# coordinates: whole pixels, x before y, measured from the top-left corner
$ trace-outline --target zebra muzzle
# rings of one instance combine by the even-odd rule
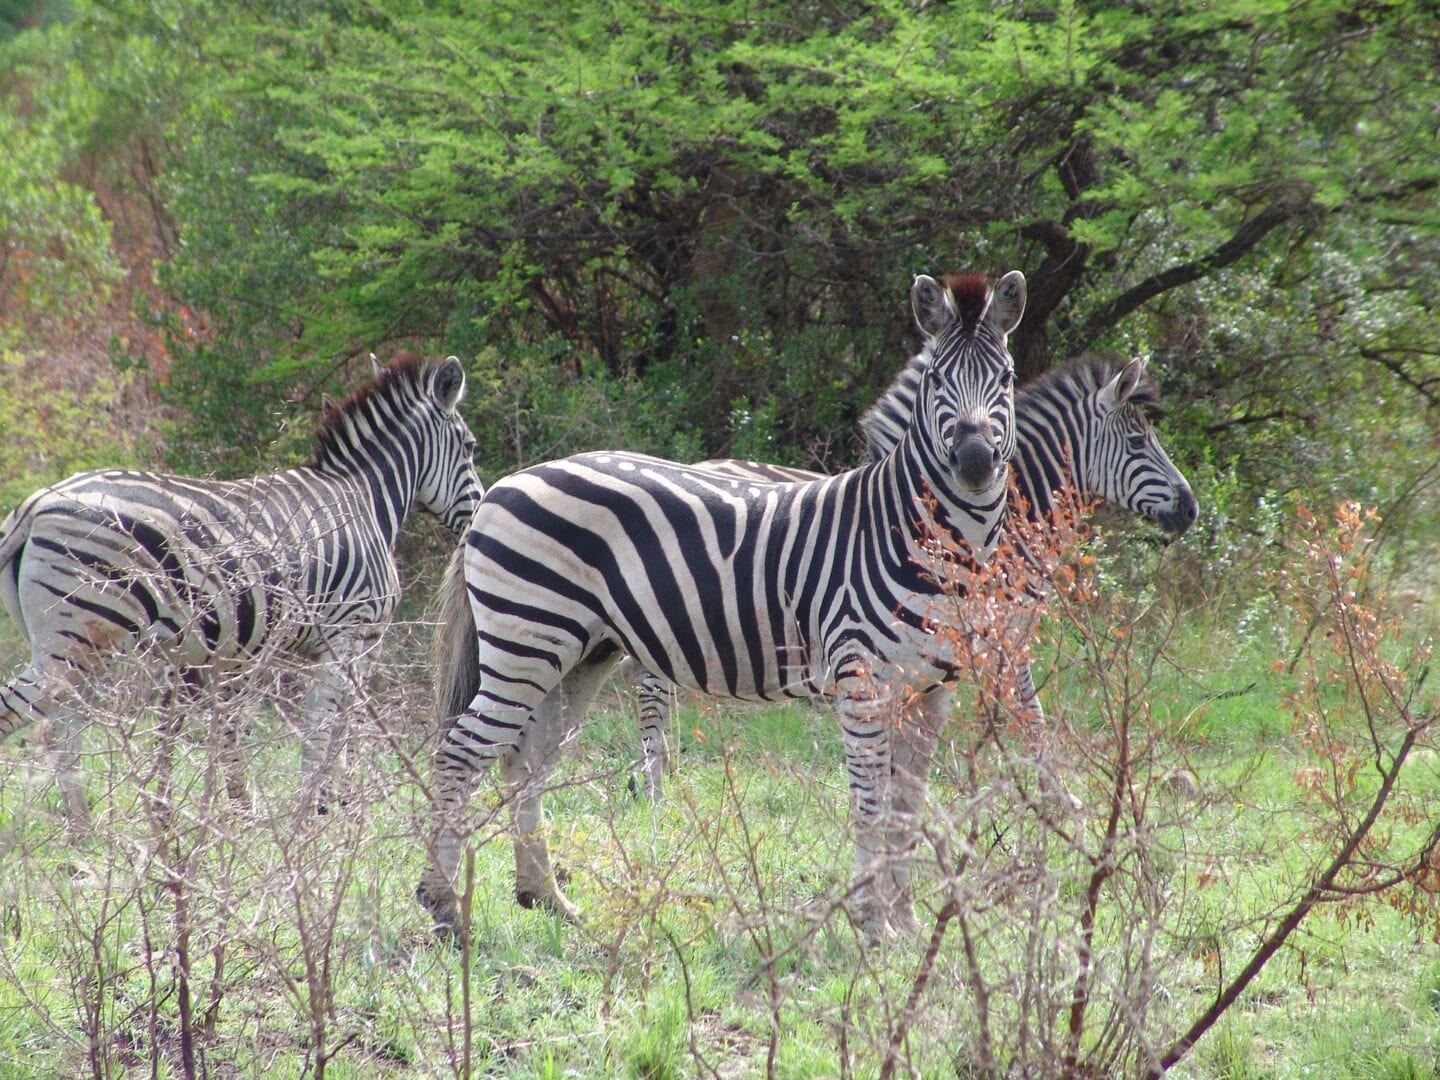
[[[1004,463],[998,443],[988,432],[973,426],[964,425],[958,429],[951,450],[952,464],[961,480],[970,487],[980,489],[989,487],[995,480]]]
[[[1170,539],[1174,539],[1185,533],[1196,522],[1198,515],[1198,503],[1191,489],[1185,485],[1181,485],[1171,506],[1156,515],[1157,522]]]

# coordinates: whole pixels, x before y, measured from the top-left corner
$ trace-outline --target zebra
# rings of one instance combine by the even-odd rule
[[[475,439],[457,409],[467,381],[457,357],[433,363],[407,353],[382,368],[371,357],[373,378],[338,405],[326,399],[311,463],[272,475],[229,481],[114,469],[82,472],[32,494],[0,524],[0,596],[31,650],[30,664],[0,689],[0,740],[40,720],[59,731],[59,781],[71,823],[85,823],[89,814],[76,768],[82,718],[77,699],[82,685],[121,653],[147,652],[163,665],[167,675],[193,681],[255,670],[279,653],[316,665],[307,700],[301,775],[311,776],[330,751],[330,724],[366,669],[382,630],[396,608],[401,588],[391,549],[413,503],[435,513],[458,541],[484,492],[473,463]]]
[[[482,501],[441,585],[437,637],[437,710],[446,726],[434,757],[432,848],[416,893],[442,935],[460,932],[455,886],[465,805],[483,767],[498,758],[514,829],[517,899],[575,917],[579,914],[556,884],[542,827],[541,794],[563,739],[580,723],[602,682],[625,651],[672,682],[718,696],[756,700],[834,695],[841,718],[856,840],[850,908],[868,940],[893,928],[884,876],[889,870],[892,725],[903,685],[933,696],[958,674],[936,651],[926,620],[940,587],[916,562],[926,533],[920,502],[929,502],[932,524],[982,562],[996,549],[1005,516],[1009,460],[1014,452],[1013,362],[1006,344],[1025,307],[1025,276],[1012,270],[991,287],[984,275],[915,278],[910,299],[929,360],[909,428],[889,454],[863,468],[803,484],[747,483],[711,470],[620,451],[583,454],[531,467],[497,482]],[[898,927],[913,923],[913,913],[897,912]]]
[[[1152,425],[1160,413],[1159,389],[1142,358],[1120,364],[1084,357],[1060,364],[1019,389],[1016,398],[1016,450],[1011,466],[1021,507],[1031,520],[1041,521],[1055,509],[1055,491],[1074,488],[1083,500],[1100,499],[1151,520],[1170,538],[1184,534],[1196,520],[1199,506],[1185,477],[1172,463]],[[862,415],[861,426],[870,461],[883,457],[903,436],[928,358],[914,356],[881,397]],[[645,792],[651,800],[660,799],[668,757],[665,727],[670,695],[668,684],[646,670],[630,673],[638,685],[638,716]],[[699,465],[749,480],[796,483],[820,479],[823,473],[749,460],[713,459]],[[1028,664],[1017,671],[1020,692],[1032,714],[1041,714]]]

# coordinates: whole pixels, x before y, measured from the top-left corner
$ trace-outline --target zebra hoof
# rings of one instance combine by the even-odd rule
[[[352,802],[348,794],[329,788],[322,788],[316,797],[315,812],[317,816],[328,816],[333,813],[344,813],[350,809]]]
[[[915,913],[913,903],[906,901],[896,903],[890,914],[888,922],[888,929],[897,938],[913,938],[919,936],[921,925]]]
[[[627,783],[627,789],[632,798],[638,801],[642,799],[653,806],[658,805],[661,797],[661,791],[659,785],[650,778],[635,774],[630,774]]]
[[[891,928],[889,921],[883,912],[877,910],[870,904],[857,904],[853,902],[844,905],[844,911],[853,927],[859,932],[866,948],[875,949],[883,945],[890,936]]]
[[[460,914],[457,900],[453,891],[447,883],[438,887],[433,883],[422,880],[416,887],[415,897],[421,907],[429,913],[433,920],[432,935],[440,942],[455,946],[460,945]]]
[[[517,888],[515,894],[518,905],[526,909],[539,909],[559,916],[569,922],[580,922],[580,913],[578,908],[558,891],[544,893],[526,889]]]

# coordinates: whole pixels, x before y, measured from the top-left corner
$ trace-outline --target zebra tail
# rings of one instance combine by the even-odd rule
[[[437,594],[435,628],[432,644],[432,668],[435,673],[435,710],[442,732],[447,731],[470,704],[481,686],[477,645],[464,573],[464,558],[466,546],[463,541],[452,554]]]
[[[21,559],[30,537],[30,516],[26,511],[33,499],[10,513],[0,524],[0,600],[28,644],[30,637],[19,601],[18,584]]]

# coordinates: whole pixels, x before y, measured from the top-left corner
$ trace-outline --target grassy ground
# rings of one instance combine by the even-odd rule
[[[980,842],[965,874],[972,943],[953,922],[928,961],[923,938],[866,950],[840,909],[850,859],[839,737],[829,712],[804,706],[744,708],[686,702],[674,723],[680,765],[663,804],[652,807],[626,789],[637,737],[621,698],[612,693],[577,739],[548,798],[551,841],[586,920],[577,927],[512,902],[510,858],[488,785],[474,800],[480,843],[475,849],[471,958],[434,943],[410,892],[423,864],[425,724],[420,668],[388,671],[373,708],[357,718],[360,765],[340,777],[344,806],[322,817],[296,810],[296,743],[275,707],[253,710],[246,737],[253,805],[232,804],[202,739],[204,707],[193,708],[167,789],[153,710],[120,700],[90,740],[85,772],[97,819],[91,836],[67,837],[35,746],[6,745],[0,766],[0,1077],[181,1075],[186,1031],[197,1075],[291,1077],[395,1077],[473,1075],[538,1077],[877,1076],[903,1020],[896,1060],[920,1076],[983,1076],[986,1008],[999,1068],[1042,1070],[1013,1056],[1014,1024],[1063,1042],[1073,998],[1077,911],[1092,867],[1078,854],[1103,833],[1108,773],[1084,757],[1106,731],[1085,694],[1083,664],[1062,662],[1048,685],[1069,782],[1086,807],[1069,826],[1085,843],[1062,844],[992,777],[975,779],[963,721],[931,780],[942,841],[979,822]],[[1095,922],[1099,978],[1079,1046],[1089,1054],[1137,1023],[1160,1048],[1206,1006],[1313,866],[1325,834],[1297,773],[1314,765],[1292,733],[1292,678],[1248,650],[1217,652],[1193,641],[1151,672],[1145,724],[1164,735],[1147,761],[1149,809]],[[1440,1074],[1440,960],[1431,925],[1382,902],[1340,904],[1315,913],[1174,1074],[1187,1077],[1434,1077]],[[1408,843],[1440,803],[1440,767],[1429,749],[1417,755],[1403,796],[1414,814],[1387,819],[1377,854]],[[943,851],[922,845],[922,923],[931,930],[941,902]]]

